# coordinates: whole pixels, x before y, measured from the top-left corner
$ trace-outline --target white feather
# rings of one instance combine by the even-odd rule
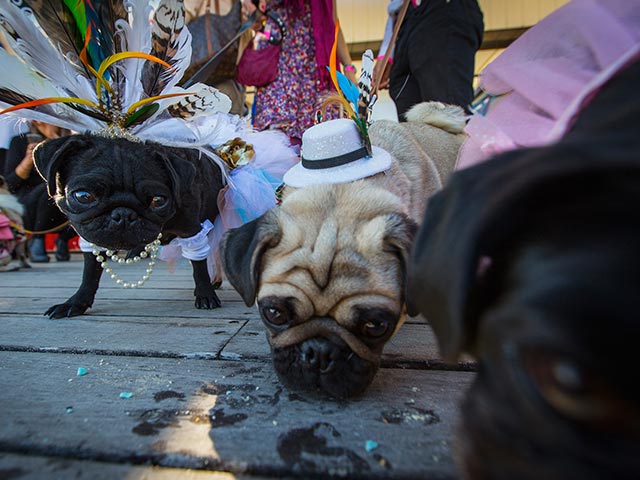
[[[373,77],[373,52],[370,50],[366,50],[362,56],[362,68],[358,82],[358,87],[360,90],[360,99],[368,106],[371,99],[371,84]]]
[[[0,88],[16,92],[28,97],[36,99],[60,96],[65,96],[48,80],[37,74],[27,65],[15,56],[7,53],[4,49],[0,49],[0,71],[5,72],[0,77]],[[43,121],[75,130],[96,129],[102,128],[103,124],[97,120],[81,113],[64,104],[51,104],[46,107],[50,110],[50,114],[43,112],[36,112],[32,110],[18,110],[15,114],[9,113],[10,115],[28,118],[34,120]],[[2,109],[12,106],[1,101]]]
[[[50,80],[52,84],[58,86],[58,95],[70,95],[84,98],[95,101],[95,90],[92,85],[82,74],[84,70],[77,65],[70,56],[65,58],[58,46],[54,46],[38,25],[31,10],[27,8],[19,8],[14,3],[4,2],[0,6],[0,15],[4,16],[4,21],[13,29],[20,38],[15,41],[9,34],[5,35],[6,40],[12,50],[26,63],[44,77]]]
[[[5,49],[0,49],[0,69],[3,73],[0,77],[0,88],[18,92],[26,96],[34,98],[40,98],[58,96],[59,92],[49,81],[36,73],[26,64],[17,57],[8,53]]]
[[[191,48],[192,38],[191,34],[187,28],[183,28],[179,37],[179,48],[174,58],[175,62],[173,76],[163,91],[163,93],[170,90],[173,87],[181,80],[190,64],[192,52],[192,46]]]
[[[152,27],[152,33],[170,43],[172,34],[168,34],[166,30],[170,26],[180,31],[177,39],[173,41],[178,47],[172,58],[173,70],[167,71],[163,78],[167,83],[163,89],[162,93],[167,92],[180,81],[184,73],[189,66],[191,57],[191,34],[185,24],[185,13],[183,0],[163,0],[159,4],[155,11],[154,21]]]
[[[189,92],[190,94],[181,98],[173,98],[165,100],[161,106],[161,110],[173,107],[180,109],[187,109],[190,113],[186,120],[191,121],[203,115],[208,115],[214,112],[228,113],[231,109],[232,103],[229,97],[214,87],[202,83],[198,83],[193,85],[187,90],[181,87],[175,87],[171,89],[171,93],[185,93]]]
[[[201,117],[190,123],[178,118],[168,118],[157,121],[153,125],[140,127],[133,132],[137,136],[142,139],[177,147],[192,147],[202,145],[210,146],[214,148],[239,135],[245,128],[242,120],[239,116],[215,113]]]
[[[129,23],[117,22],[117,26],[124,34],[126,46],[122,51],[132,51],[146,53],[151,52],[151,20],[153,12],[153,8],[148,0],[124,0],[124,4],[127,8],[129,12]],[[126,83],[123,101],[124,105],[130,105],[143,97],[143,90],[141,80],[143,64],[147,61],[143,59],[130,58],[123,61],[123,70],[126,79]]]

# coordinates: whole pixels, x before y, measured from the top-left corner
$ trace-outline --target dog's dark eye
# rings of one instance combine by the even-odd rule
[[[375,319],[373,320],[369,320],[363,323],[361,328],[363,334],[371,338],[378,338],[384,336],[388,332],[390,325],[388,321],[384,320]]]
[[[281,326],[287,324],[289,321],[289,316],[286,311],[276,307],[270,306],[264,306],[261,310],[262,315],[265,320],[269,323],[276,326]]]
[[[155,208],[159,208],[164,206],[167,202],[167,197],[161,195],[157,195],[152,198],[150,203],[150,207]]]
[[[379,307],[357,307],[354,311],[356,315],[354,319],[357,323],[357,329],[363,341],[378,344],[391,336],[398,320],[398,315],[390,310]]]
[[[80,203],[85,205],[93,203],[96,201],[96,197],[92,194],[89,192],[80,190],[72,193],[73,196],[76,201]]]
[[[522,356],[525,370],[541,395],[547,403],[559,413],[575,420],[596,426],[605,426],[609,428],[626,428],[629,423],[633,409],[629,406],[627,401],[620,397],[604,378],[567,356],[558,353],[541,351],[533,349],[529,350],[524,349]]]

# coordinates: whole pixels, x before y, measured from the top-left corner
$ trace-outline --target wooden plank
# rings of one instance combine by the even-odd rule
[[[151,299],[134,301],[130,299],[108,300],[96,298],[93,306],[87,313],[94,317],[105,317],[115,316],[126,317],[131,316],[154,317],[183,318],[209,318],[212,322],[221,321],[225,318],[241,319],[251,315],[255,315],[255,310],[245,306],[239,302],[225,302],[221,308],[206,310],[195,309],[193,299],[185,300],[173,300]],[[67,297],[57,297],[51,298],[0,299],[0,313],[28,316],[40,316],[52,305],[63,302]]]
[[[24,269],[14,272],[7,272],[0,276],[0,287],[17,286],[36,286],[31,281],[37,281],[38,285],[46,287],[59,286],[77,287],[81,281],[83,260],[79,254],[73,254],[69,262],[32,263],[32,268]],[[139,291],[144,291],[150,287],[155,288],[169,288],[178,283],[184,288],[193,287],[192,271],[189,261],[179,261],[173,268],[166,262],[158,260],[154,271],[146,285]],[[122,278],[133,277],[137,279],[142,276],[148,266],[145,261],[138,264],[124,265],[116,265],[114,268]],[[105,274],[101,281],[101,286],[125,290],[119,287]]]
[[[56,296],[63,296],[75,293],[81,282],[81,265],[76,264],[71,271],[58,272],[49,270],[35,272],[31,271],[3,273],[1,280],[10,277],[14,279],[10,282],[0,282],[1,293],[2,297],[14,297],[19,298],[34,294],[32,288],[37,288],[38,295]],[[98,296],[104,298],[155,298],[159,297],[172,299],[189,299],[193,298],[194,283],[191,275],[172,275],[168,273],[158,272],[142,288],[128,289],[118,286],[109,278],[102,278],[98,292]],[[222,299],[226,298],[235,301],[240,301],[234,290],[230,285],[225,283],[217,292],[218,296]],[[140,276],[133,275],[132,279],[136,279]]]
[[[109,355],[132,355],[183,358],[220,358],[230,360],[259,360],[270,362],[271,358],[263,324],[256,317],[232,320],[226,317],[220,319],[159,317],[98,317],[89,315],[54,321],[42,316],[20,316],[1,314],[2,334],[0,341],[0,350],[42,351],[53,352],[94,353]],[[403,367],[449,369],[454,368],[442,362],[432,330],[427,324],[406,324],[385,348],[382,365],[388,367]],[[476,365],[469,359],[464,359],[456,365],[457,369],[472,370]]]
[[[0,352],[0,381],[3,387],[0,397],[5,414],[0,427],[0,451],[121,463],[152,463],[163,467],[207,469],[274,477],[336,475],[354,478],[456,478],[451,449],[452,432],[457,418],[457,403],[475,374],[463,372],[424,371],[404,369],[382,369],[363,397],[341,402],[301,395],[283,388],[269,364],[216,361],[14,352]],[[367,440],[377,442],[378,447],[370,452],[365,448]],[[75,370],[82,366],[88,370],[87,375],[78,377]],[[119,394],[126,391],[134,393],[130,399],[121,399]]]
[[[223,472],[212,472],[187,469],[166,468],[149,466],[139,466],[63,458],[0,453],[0,478],[4,480],[70,479],[111,480],[118,479],[145,480],[259,480],[258,477],[238,476]]]
[[[248,320],[238,320],[220,319],[219,321],[187,318],[177,319],[138,317],[96,317],[88,315],[53,321],[45,317],[29,317],[0,315],[2,326],[2,334],[0,338],[0,349],[5,350],[13,349],[58,352],[100,353],[111,355],[135,355],[165,357],[182,357],[215,358],[227,343]]]

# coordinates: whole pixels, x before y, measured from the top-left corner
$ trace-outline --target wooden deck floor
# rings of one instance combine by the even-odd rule
[[[79,253],[68,263],[33,264],[33,269],[0,273],[0,478],[183,479],[235,478],[312,478],[332,477],[398,479],[457,478],[451,449],[459,399],[473,377],[469,363],[452,370],[439,360],[432,331],[424,321],[409,321],[387,348],[382,368],[368,391],[357,399],[339,402],[300,395],[283,388],[273,371],[262,325],[254,307],[248,309],[228,284],[219,292],[224,307],[210,311],[194,309],[190,266],[185,262],[172,274],[161,261],[143,290],[123,290],[105,277],[92,310],[85,316],[53,321],[42,314],[51,305],[69,297],[79,285],[82,263]],[[86,375],[78,376],[78,368],[86,369]],[[120,398],[125,391],[133,396]]]

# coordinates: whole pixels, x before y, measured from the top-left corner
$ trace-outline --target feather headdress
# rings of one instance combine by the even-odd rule
[[[328,97],[324,103],[337,102],[343,105],[348,115],[356,124],[361,134],[364,146],[370,156],[372,152],[368,131],[370,124],[371,112],[377,96],[372,95],[372,81],[374,62],[373,51],[367,50],[363,53],[361,72],[357,86],[343,74],[337,70],[336,63],[338,38],[340,30],[339,22],[336,23],[334,42],[330,58],[329,70],[331,78],[338,95]]]
[[[134,140],[152,140],[171,145],[195,147],[208,144],[226,128],[235,129],[234,120],[211,113],[229,111],[232,103],[227,96],[206,84],[196,84],[185,90],[177,85],[189,64],[191,55],[191,35],[186,27],[183,0],[5,0],[0,3],[0,39],[4,47],[0,51],[0,113],[49,123],[80,132],[88,131],[98,135],[128,138]]]

